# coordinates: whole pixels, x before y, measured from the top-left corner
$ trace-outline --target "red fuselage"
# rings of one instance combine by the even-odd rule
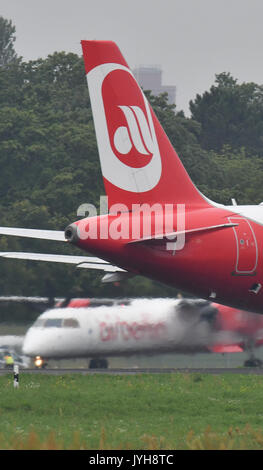
[[[186,210],[185,227],[186,234],[184,248],[178,251],[167,250],[164,242],[134,242],[134,240],[105,238],[100,238],[100,229],[96,239],[80,239],[73,241],[77,246],[123,268],[135,274],[140,274],[165,283],[196,296],[209,299],[239,308],[263,313],[263,292],[261,285],[263,279],[262,266],[262,252],[263,230],[262,226],[228,209],[210,206],[204,209],[196,209]],[[115,220],[117,216],[108,215],[77,221],[76,225],[82,224],[82,228],[87,223],[90,230],[91,224],[98,224],[98,227]],[[231,222],[238,224],[233,227],[218,228],[197,232],[186,232],[198,228],[222,225]],[[131,214],[122,214],[123,225],[125,217],[129,225]]]

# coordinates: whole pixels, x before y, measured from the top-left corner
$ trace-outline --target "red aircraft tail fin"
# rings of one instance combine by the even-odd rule
[[[199,207],[210,205],[207,201],[195,187],[161,126],[116,44],[110,41],[88,41],[84,40],[82,46],[91,102],[105,190],[109,198],[109,207],[114,203],[125,204],[130,211],[132,204],[146,203],[151,205],[156,203],[165,204],[185,204]]]

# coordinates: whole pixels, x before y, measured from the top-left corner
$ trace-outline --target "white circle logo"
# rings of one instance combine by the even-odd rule
[[[160,180],[162,167],[160,154],[152,117],[150,107],[139,86],[128,68],[119,64],[103,64],[96,67],[89,72],[87,77],[92,108],[99,152],[103,176],[111,183],[124,190],[134,192],[145,192],[154,188]],[[105,97],[102,91],[108,78],[112,78],[110,89]],[[116,71],[125,72],[121,84],[111,73]],[[106,110],[109,102],[111,110]],[[125,82],[125,75],[127,79],[127,88]]]

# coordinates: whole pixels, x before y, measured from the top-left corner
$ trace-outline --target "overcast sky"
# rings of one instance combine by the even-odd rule
[[[240,82],[253,81],[263,85],[263,0],[257,0],[40,0],[0,0],[0,15],[11,20],[16,27],[16,52],[26,60],[44,57],[56,51],[74,52],[81,56],[80,39],[98,39],[115,40],[131,68],[143,64],[147,65],[156,64],[161,65],[163,72],[163,85],[177,85],[177,109],[183,109],[187,112],[190,99],[194,99],[197,93],[202,93],[212,85],[216,73],[229,72]]]

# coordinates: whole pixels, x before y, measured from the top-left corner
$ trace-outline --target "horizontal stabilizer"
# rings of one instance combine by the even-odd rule
[[[96,257],[76,256],[69,255],[47,254],[38,253],[18,252],[0,252],[0,257],[18,259],[38,261],[55,262],[63,263],[78,264],[85,262],[94,263],[106,263],[108,262]]]
[[[17,236],[21,237],[34,238],[46,240],[62,241],[66,241],[64,233],[64,231],[43,230],[33,229],[18,228],[8,227],[0,227],[0,235]]]
[[[176,236],[185,235],[190,235],[211,230],[215,230],[227,228],[236,226],[239,224],[237,223],[228,223],[224,224],[217,225],[188,229],[190,230],[179,231],[167,233],[156,234],[152,236],[146,237],[128,242],[128,244],[139,243],[144,243],[154,241],[172,241],[172,239],[178,237]]]
[[[93,269],[102,270],[106,272],[127,272],[121,268],[118,267],[110,264],[108,263],[101,264],[99,263],[90,263],[84,262],[77,265],[78,269],[79,268]]]
[[[125,271],[117,271],[119,272],[105,274],[102,279],[103,284],[104,283],[108,283],[115,282],[125,281],[130,278],[134,276],[135,276],[135,274]]]
[[[38,261],[53,262],[74,264],[79,268],[93,269],[102,270],[108,272],[115,272],[119,271],[124,272],[126,271],[116,266],[111,265],[106,261],[102,259],[95,257],[76,256],[68,255],[45,254],[37,253],[15,252],[0,252],[0,257],[5,258],[17,259]]]

